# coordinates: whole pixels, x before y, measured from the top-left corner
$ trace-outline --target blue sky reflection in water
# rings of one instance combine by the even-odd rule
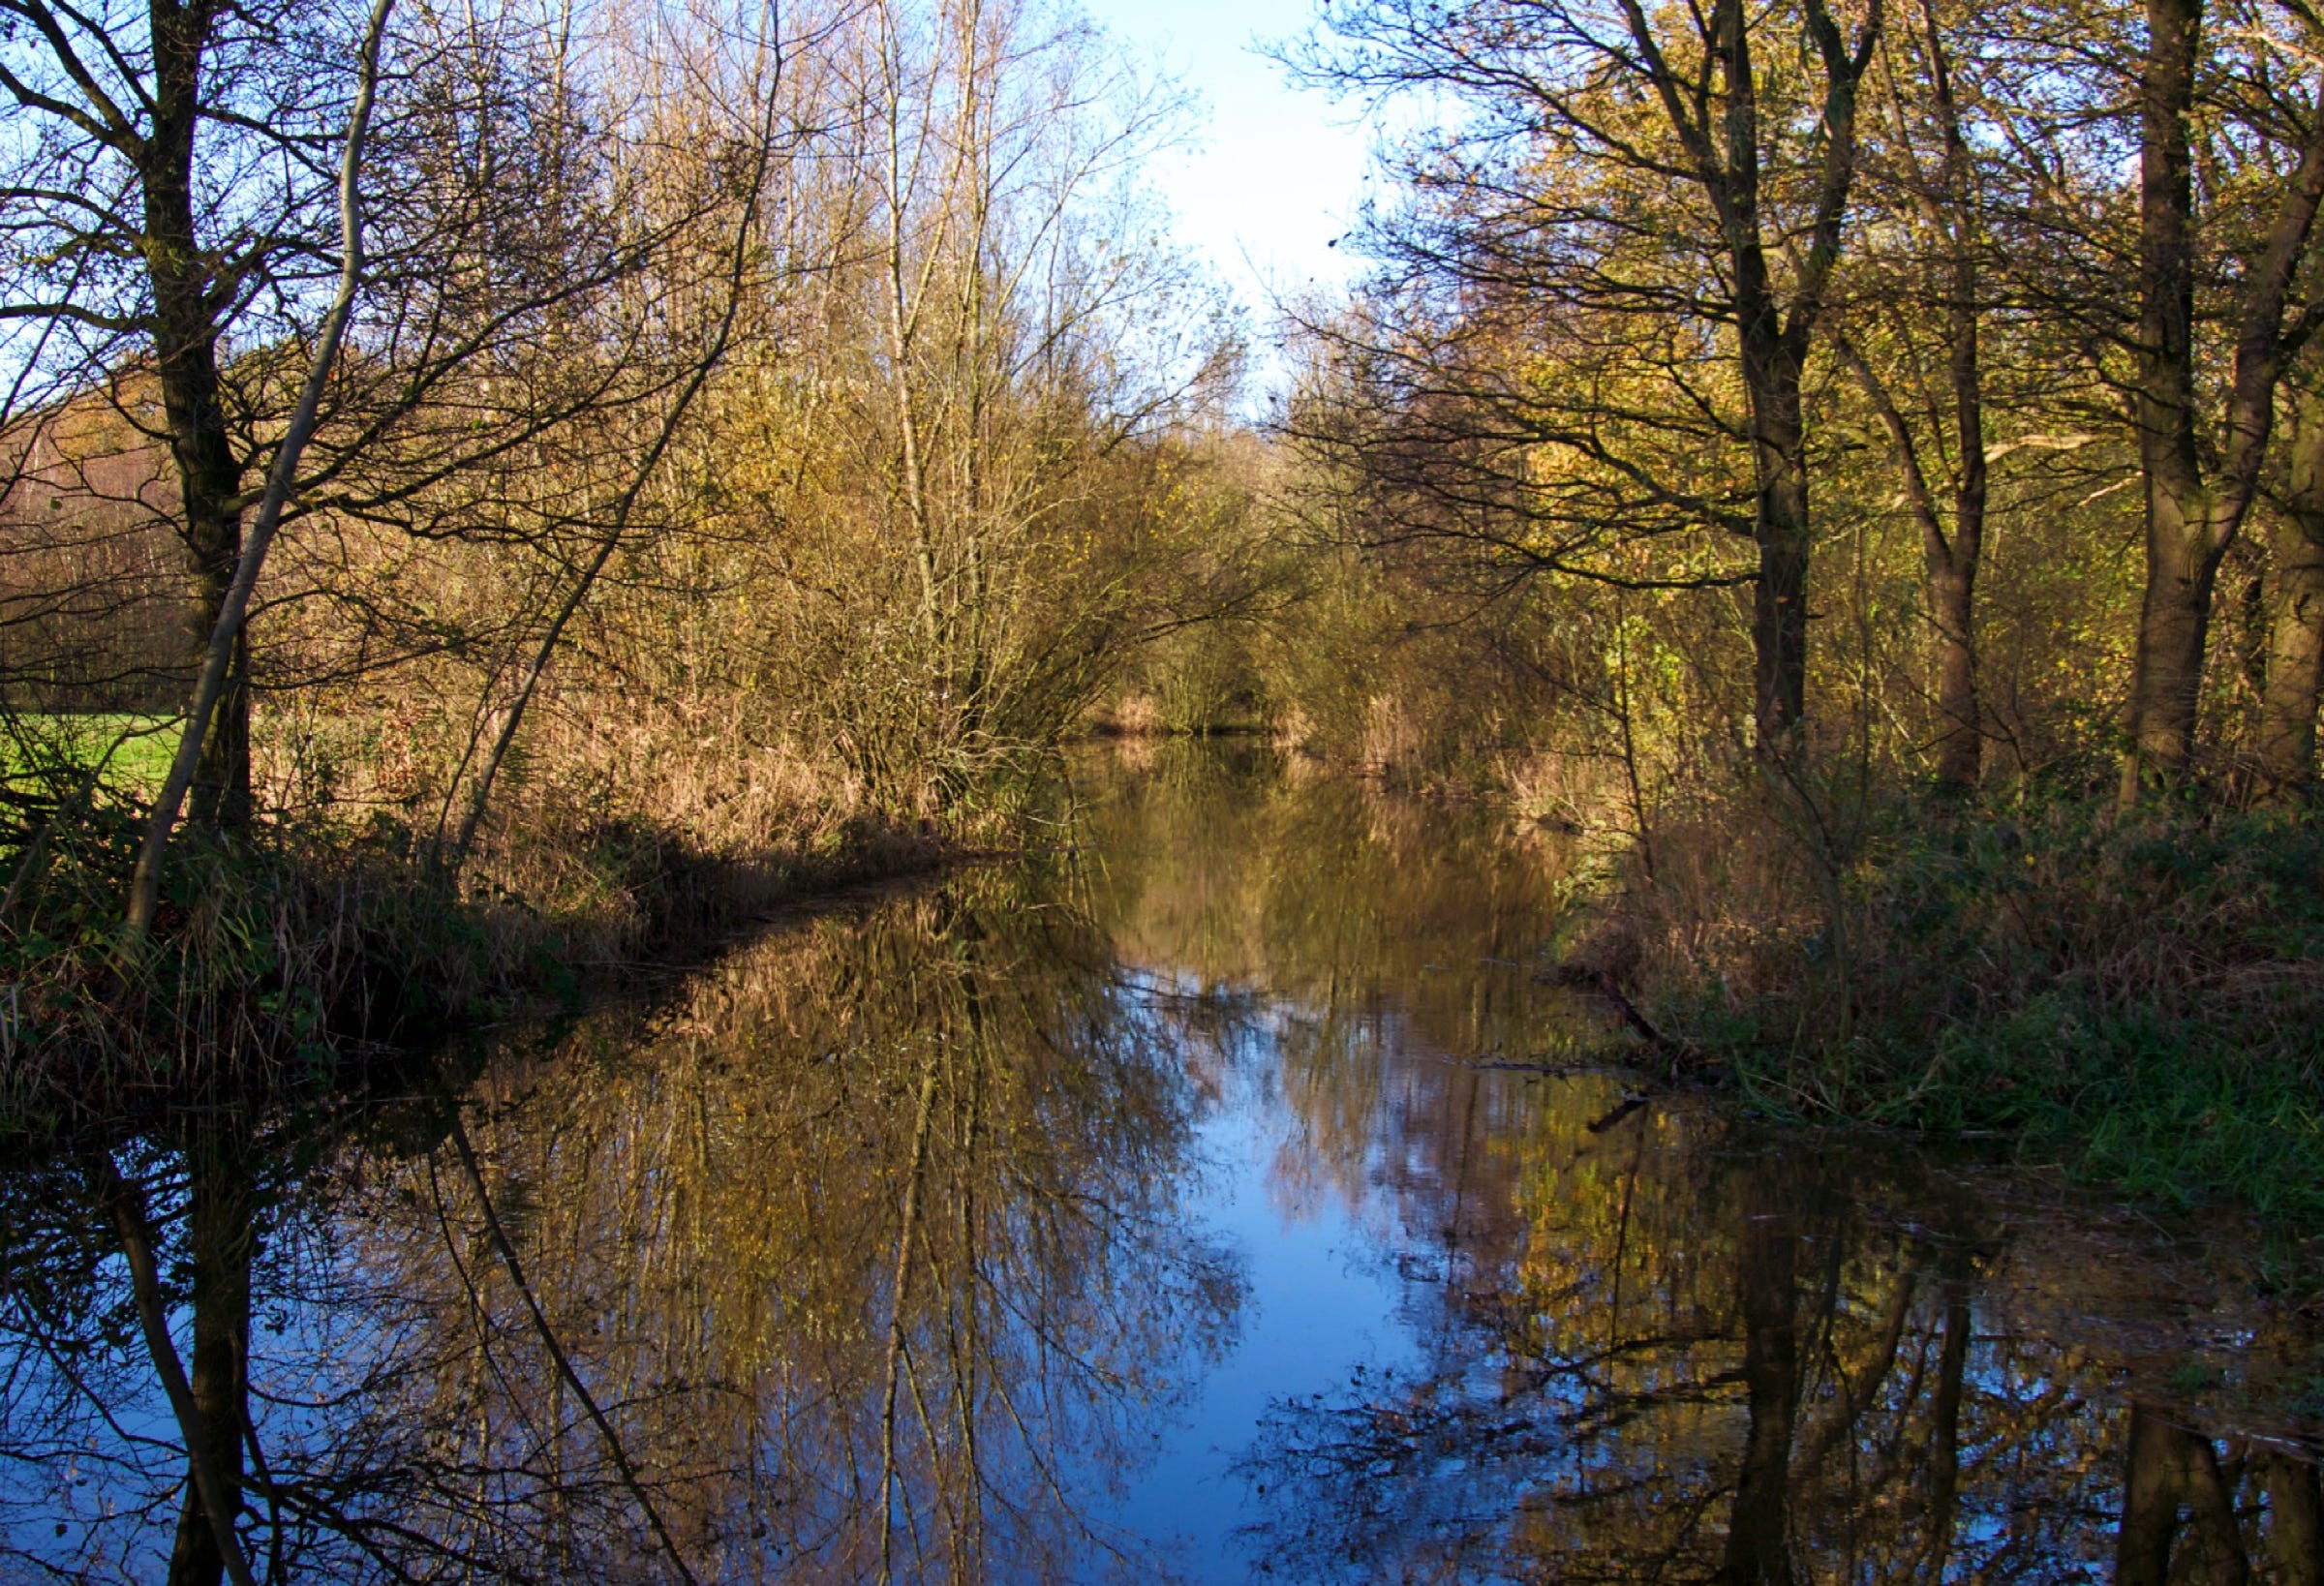
[[[1152,1463],[1113,1509],[1110,1523],[1152,1540],[1194,1579],[1236,1579],[1244,1562],[1236,1528],[1258,1517],[1235,1462],[1245,1450],[1251,1427],[1286,1393],[1319,1393],[1339,1386],[1353,1369],[1410,1368],[1422,1359],[1404,1327],[1402,1284],[1379,1261],[1376,1235],[1358,1220],[1361,1209],[1300,1185],[1299,1122],[1272,1095],[1278,1034],[1290,1013],[1260,1003],[1249,1011],[1208,1082],[1218,1089],[1195,1134],[1201,1170],[1186,1208],[1245,1257],[1246,1290],[1235,1347],[1202,1378],[1180,1414],[1156,1430]],[[1199,982],[1134,981],[1144,995],[1164,1001],[1219,994]]]
[[[1139,766],[1089,759],[1075,852],[980,868],[777,930],[642,1005],[438,1058],[353,1094],[260,1113],[171,1119],[112,1154],[142,1201],[184,1341],[249,1284],[251,1419],[276,1488],[242,1517],[247,1547],[290,1579],[665,1579],[736,1580],[1691,1580],[1780,1569],[1800,1582],[2136,1579],[2140,1545],[2180,1571],[2234,1556],[2260,1581],[2310,1580],[2299,1525],[2321,1512],[2312,1452],[2324,1366],[2309,1324],[2241,1280],[2232,1239],[2194,1262],[2142,1221],[1922,1159],[1897,1143],[1777,1133],[1616,1073],[1542,1074],[1607,1026],[1534,975],[1576,855],[1553,838],[1245,755],[1178,746]],[[0,1173],[0,1578],[162,1579],[185,1469],[131,1314],[91,1147]]]

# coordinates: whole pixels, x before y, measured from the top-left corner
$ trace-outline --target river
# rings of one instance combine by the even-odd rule
[[[168,1321],[254,1577],[276,1580],[2324,1581],[2324,1363],[2315,1316],[2272,1286],[2279,1253],[2233,1220],[2176,1221],[1896,1138],[1780,1127],[1619,1066],[1625,1038],[1602,1010],[1537,978],[1589,857],[1567,840],[1238,750],[1169,746],[1074,761],[1075,806],[1040,853],[801,913],[657,989],[550,1025],[497,1033],[298,1104],[199,1112],[0,1172],[0,1576],[156,1581],[207,1534],[128,1255],[151,1256],[148,1296]]]

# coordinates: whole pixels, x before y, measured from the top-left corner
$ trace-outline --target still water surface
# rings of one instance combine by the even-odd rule
[[[1786,1133],[1576,1057],[1615,1046],[1601,1014],[1536,981],[1576,857],[1558,842],[1244,756],[1182,749],[1137,768],[1088,761],[1068,853],[973,870],[778,928],[645,1005],[615,1008],[325,1105],[198,1115],[0,1175],[0,1573],[11,1579],[164,1579],[189,1497],[184,1441],[139,1329],[126,1247],[149,1245],[182,1353],[246,1487],[239,1532],[259,1578],[502,1580],[2219,1581],[2324,1579],[2316,1466],[2324,1358],[2297,1305],[2266,1298],[2236,1230],[2183,1231],[1881,1141]]]

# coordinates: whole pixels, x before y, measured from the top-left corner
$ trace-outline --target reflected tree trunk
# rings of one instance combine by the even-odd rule
[[[880,1415],[881,1465],[879,1479],[879,1581],[884,1585],[895,1578],[894,1542],[899,1528],[901,1488],[905,1479],[901,1466],[899,1390],[911,1371],[910,1343],[912,1279],[916,1269],[915,1249],[938,1075],[936,1054],[932,1052],[924,1066],[917,1093],[914,1127],[904,1183],[891,1287],[891,1310]],[[927,1418],[924,1406],[920,1417],[925,1430]]]
[[[2141,1404],[2132,1406],[2123,1514],[2117,1551],[2117,1586],[2168,1586],[2173,1579],[2208,1582],[2210,1586],[2241,1586],[2249,1576],[2233,1503],[2211,1442],[2170,1421],[2152,1407]],[[2184,1534],[2189,1549],[2173,1570],[2174,1555]]]
[[[192,1342],[189,1381],[207,1464],[225,1483],[229,1510],[240,1510],[244,1480],[244,1428],[248,1418],[248,1364],[252,1261],[255,1247],[249,1166],[240,1145],[204,1127],[188,1144],[187,1158],[190,1174],[187,1235],[191,1263]],[[177,1525],[169,1576],[171,1583],[215,1583],[222,1577],[226,1564],[190,1479]]]
[[[1795,1301],[1797,1240],[1790,1219],[1779,1213],[1772,1189],[1756,1178],[1743,1199],[1744,1222],[1738,1248],[1738,1278],[1745,1333],[1744,1372],[1749,1421],[1742,1468],[1719,1579],[1723,1586],[1789,1586],[1792,1579],[1789,1538],[1789,1470],[1798,1390],[1798,1349]]]
[[[2257,1478],[2266,1494],[2269,1516],[2269,1551],[2278,1580],[2284,1586],[2324,1586],[2324,1491],[2320,1491],[2318,1468],[2314,1464],[2280,1452],[2270,1452],[2255,1461]]]
[[[229,1573],[239,1586],[253,1578],[233,1533],[244,1496],[244,1437],[248,1427],[247,1368],[253,1249],[252,1180],[246,1145],[214,1120],[198,1126],[184,1146],[189,1178],[185,1247],[191,1265],[192,1356],[190,1371],[170,1334],[168,1298],[163,1287],[161,1250],[153,1235],[141,1188],[121,1176],[106,1150],[85,1159],[91,1183],[118,1240],[129,1269],[133,1300],[146,1347],[183,1438],[188,1467],[167,1578],[170,1586],[214,1586]]]
[[[1924,1578],[1935,1583],[1943,1579],[1958,1515],[1960,1464],[1960,1421],[1966,1367],[1972,1325],[1968,1278],[1958,1270],[1947,1273],[1944,1283],[1943,1333],[1932,1411],[1932,1428],[1929,1460],[1929,1550]]]

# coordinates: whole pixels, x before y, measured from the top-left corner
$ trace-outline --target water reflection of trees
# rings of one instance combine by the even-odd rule
[[[1274,1189],[1293,1204],[1330,1195],[1360,1216],[1374,1205],[1378,1182],[1453,1185],[1459,1224],[1507,1216],[1531,1096],[1493,1065],[1573,1053],[1578,1038],[1600,1033],[1589,1013],[1535,983],[1543,940],[1556,920],[1568,855],[1552,840],[1514,832],[1490,810],[1447,808],[1349,780],[1300,777],[1271,755],[1163,752],[1138,778],[1109,782],[1099,766],[1089,828],[1103,861],[1092,909],[1111,926],[1123,959],[1177,991],[1164,1010],[1190,1052],[1259,1053],[1256,1079],[1278,1094],[1299,1131],[1277,1156]],[[1447,1253],[1465,1242],[1448,1232]]]
[[[2081,1306],[2137,1280],[2100,1267],[2125,1252],[2011,1232],[1992,1203],[1901,1156],[1771,1146],[1689,1107],[1638,1106],[1614,1079],[1523,1077],[1492,1063],[1570,1050],[1580,1011],[1547,997],[1526,971],[1553,919],[1565,854],[1493,825],[1366,789],[1168,758],[1099,809],[1109,869],[1105,906],[1129,956],[1209,1010],[1202,1040],[1266,1072],[1291,1130],[1273,1174],[1292,1196],[1331,1195],[1370,1229],[1431,1366],[1418,1373],[1360,1375],[1335,1393],[1283,1404],[1244,1464],[1263,1515],[1251,1540],[1269,1574],[1368,1580],[2318,1580],[2313,1452],[2194,1416],[2134,1336],[2115,1337]]]
[[[1289,1578],[1630,1581],[2290,1581],[2322,1579],[2313,1458],[2287,1442],[2196,1430],[2186,1406],[2142,1402],[2135,1363],[2029,1320],[1988,1291],[2003,1253],[1990,1209],[1956,1182],[1841,1149],[1785,1154],[1692,1109],[1644,1110],[1597,1134],[1582,1119],[1613,1099],[1604,1088],[1577,1107],[1542,1109],[1521,1251],[1462,1295],[1429,1370],[1281,1405],[1243,1467],[1267,1508],[1252,1540],[1272,1573]]]
[[[784,931],[675,989],[659,1005],[474,1056],[456,1083],[382,1079],[382,1095],[185,1114],[0,1176],[0,1577],[217,1581],[226,1568],[187,1461],[190,1441],[240,1511],[234,1533],[260,1579],[1039,1579],[1147,1571],[1155,1563],[1092,1520],[1238,1316],[1238,1272],[1185,1217],[1199,1111],[1228,1093],[1275,1132],[1278,1192],[1338,1201],[1393,1286],[1423,1366],[1281,1406],[1251,1452],[1259,1563],[1285,1577],[1568,1580],[2317,1582],[2317,1478],[2287,1422],[2192,1413],[2165,1346],[2092,1316],[2152,1277],[2123,1247],[2009,1229],[1988,1200],[1896,1154],[1778,1147],[1697,1108],[1634,1096],[1616,1080],[1497,1068],[1562,1049],[1583,1016],[1531,981],[1532,950],[1555,916],[1559,855],[1371,792],[1165,759],[1150,778],[1101,798],[1085,818],[1095,857],[1054,875],[999,870]],[[2191,1320],[2250,1359],[2272,1349],[2313,1377],[2313,1341],[2267,1311]],[[157,1383],[170,1354],[186,1377],[183,1412]]]
[[[640,1022],[601,1021],[490,1067],[464,1103],[349,1110],[291,1144],[240,1116],[210,1120],[244,1168],[237,1199],[225,1159],[181,1132],[9,1178],[5,1538],[15,1558],[72,1577],[158,1576],[169,1539],[204,1540],[180,1429],[138,1345],[117,1227],[97,1215],[99,1162],[115,1162],[156,1231],[165,1301],[202,1379],[203,1337],[248,1338],[248,1393],[229,1368],[200,1422],[247,1506],[237,1525],[256,1572],[270,1578],[1050,1578],[1097,1574],[1130,1544],[1079,1519],[1137,1455],[1152,1418],[1232,1326],[1239,1281],[1229,1261],[1172,1215],[1189,1139],[1188,1088],[1172,1056],[1128,1006],[1088,921],[994,872],[849,920],[811,924],[737,957]],[[178,1558],[173,1579],[218,1579],[216,1560]]]

